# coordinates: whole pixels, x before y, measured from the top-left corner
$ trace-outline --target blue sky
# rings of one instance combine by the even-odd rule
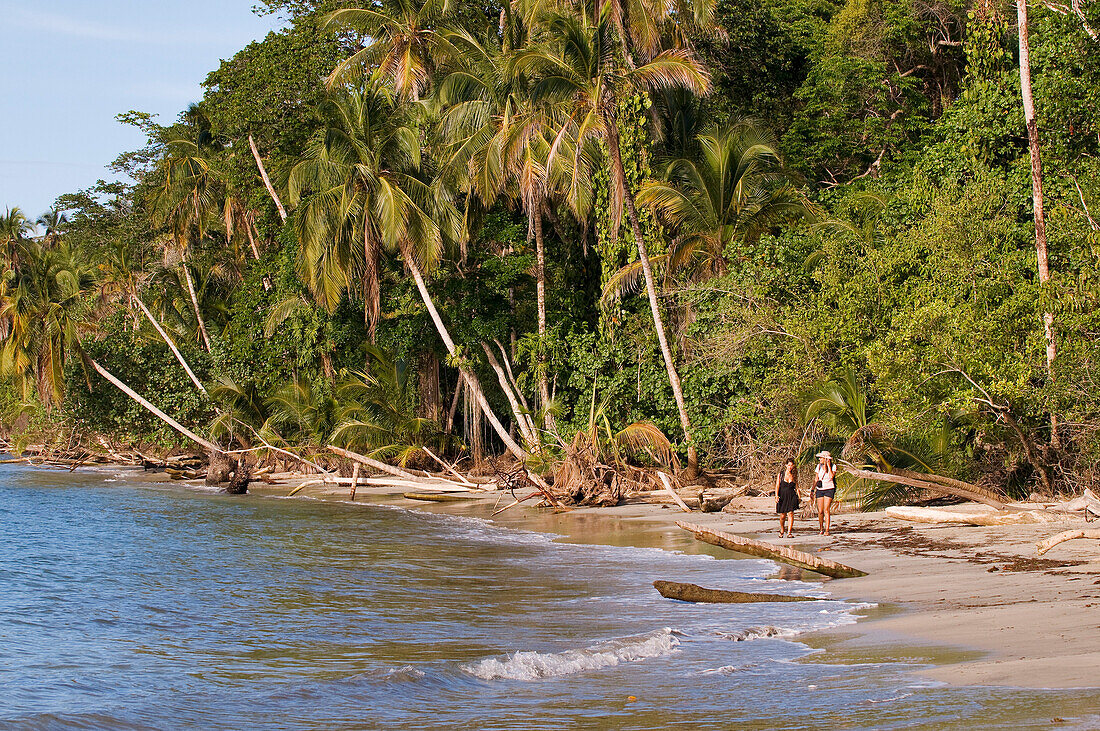
[[[202,97],[201,81],[222,60],[280,25],[275,16],[259,17],[252,13],[253,0],[13,0],[0,0],[4,37],[0,55],[5,92],[0,97],[0,209],[18,205],[33,219],[49,208],[58,195],[88,187],[100,178],[115,179],[105,167],[122,151],[139,148],[144,142],[143,134],[114,120],[116,114],[132,109],[154,113],[162,124],[171,122],[190,103]]]

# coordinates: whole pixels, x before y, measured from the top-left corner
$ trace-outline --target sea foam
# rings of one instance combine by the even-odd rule
[[[680,643],[674,630],[666,628],[649,634],[612,640],[577,650],[570,650],[559,653],[542,653],[530,651],[517,652],[504,658],[488,658],[463,668],[467,673],[486,680],[504,679],[535,680],[597,670],[627,662],[635,662],[649,658],[667,655],[675,651]]]

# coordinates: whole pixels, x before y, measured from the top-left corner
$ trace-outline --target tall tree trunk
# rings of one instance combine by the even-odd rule
[[[1028,28],[1028,13],[1026,0],[1017,0],[1020,81],[1031,163],[1035,240],[1039,279],[1042,284],[1046,284],[1050,278],[1042,182],[1042,167],[1040,146],[1031,81],[1030,54]],[[1044,312],[1043,318],[1046,340],[1046,361],[1049,381],[1054,381],[1054,362],[1057,351],[1053,312]],[[1056,449],[1060,448],[1060,438],[1058,432],[1058,419],[1055,409],[1050,408],[1051,433],[1050,444]]]
[[[550,398],[548,385],[547,362],[545,353],[547,329],[546,304],[546,276],[542,203],[534,214],[534,230],[536,242],[536,283],[539,348],[538,358],[539,364],[539,385],[540,397],[544,414],[544,424],[546,431],[555,431],[555,423],[549,409]]]
[[[418,379],[419,405],[418,412],[421,418],[425,418],[437,423],[441,421],[440,389],[439,385],[440,367],[439,360],[433,351],[427,350],[421,353],[419,357]]]
[[[687,470],[689,476],[694,476],[698,470],[698,458],[697,451],[692,441],[692,429],[686,409],[681,382],[668,344],[663,321],[659,306],[654,278],[637,213],[633,195],[625,178],[618,133],[615,118],[604,119],[607,130],[607,140],[613,168],[612,172],[617,183],[623,186],[623,195],[645,278],[648,298],[659,343],[676,403],[680,421],[688,447],[688,457]]]
[[[265,186],[277,208],[279,214],[282,221],[285,222],[287,218],[287,214],[272,184],[259,154],[257,147],[251,134],[248,137],[250,147]]]
[[[206,351],[210,352],[211,348],[211,344],[205,324],[201,312],[193,282],[189,269],[189,262],[186,253],[186,249],[181,248],[183,255],[182,267],[200,333]]]
[[[154,327],[171,350],[182,367],[197,388],[204,396],[208,396],[207,391],[189,366],[173,341],[168,335],[138,295],[133,294],[132,298],[138,305],[147,318]]]
[[[99,374],[144,408],[153,414],[159,419],[175,430],[211,452],[224,453],[224,449],[204,439],[186,428],[149,402],[112,374],[96,361],[89,358],[88,361]]]
[[[479,407],[509,451],[519,460],[526,461],[530,456],[509,434],[493,411],[488,403],[476,374],[468,367],[459,367],[470,393],[474,397]],[[452,357],[457,357],[457,348],[433,303],[418,265],[414,256],[407,252],[403,252],[403,258],[413,276],[416,286],[441,338]]]

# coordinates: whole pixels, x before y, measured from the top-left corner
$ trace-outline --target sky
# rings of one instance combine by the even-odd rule
[[[0,0],[4,39],[0,47],[0,77],[4,80],[0,103],[0,210],[18,205],[32,220],[50,208],[58,195],[93,186],[98,179],[114,180],[118,177],[105,168],[120,152],[141,148],[146,141],[138,129],[117,123],[115,115],[130,110],[154,113],[161,124],[171,123],[187,105],[202,98],[202,80],[225,58],[280,26],[278,17],[254,15],[250,0]]]

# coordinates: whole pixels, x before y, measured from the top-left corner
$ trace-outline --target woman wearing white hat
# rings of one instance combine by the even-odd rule
[[[836,468],[833,463],[830,451],[821,451],[816,455],[818,463],[815,469],[815,496],[818,510],[819,534],[826,536],[830,535],[831,517],[831,509],[836,489],[835,480]]]

